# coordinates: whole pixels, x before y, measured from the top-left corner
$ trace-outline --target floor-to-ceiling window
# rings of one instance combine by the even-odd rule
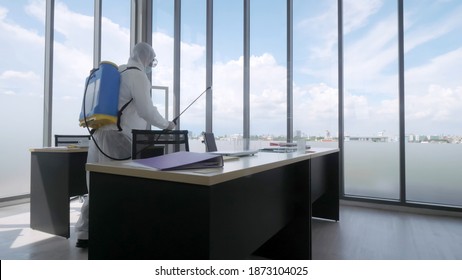
[[[0,52],[2,57],[0,67],[0,102],[1,106],[0,115],[2,129],[0,141],[1,166],[0,173],[0,198],[15,196],[29,193],[30,187],[30,148],[42,146],[43,118],[43,77],[45,17],[45,1],[12,1],[0,0]]]
[[[206,89],[206,4],[207,0],[181,0],[181,56],[180,79],[180,90],[181,94],[180,111],[182,111]],[[193,137],[198,135],[205,130],[205,94],[193,104],[181,117],[181,129],[188,129]]]
[[[343,4],[344,64],[344,110],[345,138],[344,153],[345,195],[351,195],[395,200],[399,199],[400,182],[399,177],[399,119],[398,40],[397,1],[367,0],[368,1],[345,0]]]
[[[53,83],[53,125],[52,134],[88,134],[87,129],[79,127],[78,118],[81,108],[85,80],[93,66],[94,38],[94,0],[78,1],[62,0],[64,1],[56,1],[55,10],[54,64]],[[126,63],[129,55],[130,31],[130,1],[125,0],[109,1],[102,1],[101,40],[101,61],[110,61],[118,65]]]
[[[101,40],[101,61],[110,61],[115,63],[118,65],[127,63],[130,52],[130,16],[131,8],[130,1],[126,0],[102,0]]]
[[[227,141],[217,141],[217,145],[222,145],[221,149],[230,149],[234,143],[232,139],[243,134],[243,45],[243,1],[214,0],[213,43],[213,55],[214,59],[213,66],[213,129],[215,136]]]
[[[294,140],[303,138],[310,142],[310,146],[327,146],[338,147],[338,65],[337,0],[319,1],[294,0],[293,5],[293,35],[294,39],[293,47],[294,51],[293,56],[293,90],[294,94],[293,101],[293,120]]]
[[[81,109],[85,80],[93,66],[93,35],[94,25],[93,8],[94,4],[92,0],[82,1],[61,0],[63,1],[55,1],[53,69],[53,103],[52,126],[52,136],[56,134],[88,134],[86,129],[79,127],[79,116]]]
[[[153,10],[152,29],[153,33],[152,38],[152,45],[156,53],[156,57],[158,61],[158,65],[153,69],[152,76],[152,84],[154,87],[152,91],[152,99],[154,104],[163,116],[170,120],[174,119],[173,112],[173,83],[174,43],[174,0],[153,0]],[[167,102],[165,98],[167,93]],[[164,107],[168,104],[168,108]]]
[[[262,0],[251,0],[250,5],[250,120],[250,137],[264,136],[268,139],[276,138],[280,140],[286,140],[287,122],[287,61],[286,57],[287,49],[287,34],[286,30],[287,22],[287,4],[285,0],[273,0],[269,6],[268,1]]]
[[[404,42],[405,76],[406,156],[406,200],[410,202],[451,205],[462,207],[462,177],[460,160],[462,156],[462,128],[460,118],[462,110],[462,81],[460,73],[462,68],[462,22],[460,18],[462,11],[462,2],[457,1],[405,0],[404,5]]]

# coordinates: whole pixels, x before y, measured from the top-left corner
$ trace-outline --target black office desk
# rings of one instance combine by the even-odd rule
[[[90,206],[89,259],[247,259],[253,254],[272,259],[311,259],[311,212],[322,218],[339,220],[338,194],[339,190],[338,149],[314,149],[316,153],[304,154],[276,154],[260,153],[255,156],[225,162],[224,168],[210,171],[195,171],[160,172],[122,163],[88,164],[92,189]]]
[[[31,187],[30,210],[30,227],[33,229],[68,238],[70,237],[70,197],[87,194],[85,165],[87,158],[87,148],[76,148],[55,147],[47,148],[31,149]]]

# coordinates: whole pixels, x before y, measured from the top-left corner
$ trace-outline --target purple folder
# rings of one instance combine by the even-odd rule
[[[134,162],[150,167],[155,168],[159,170],[174,170],[195,169],[212,168],[216,168],[223,167],[223,157],[220,155],[216,155],[205,153],[188,152],[184,151],[179,151],[181,152],[177,152],[149,158],[133,160]]]

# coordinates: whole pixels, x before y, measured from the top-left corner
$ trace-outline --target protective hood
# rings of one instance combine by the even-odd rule
[[[137,64],[141,64],[144,68],[150,65],[156,55],[152,47],[148,44],[144,42],[139,42],[141,43],[136,44],[132,51],[132,53],[128,61],[129,66],[130,65]]]

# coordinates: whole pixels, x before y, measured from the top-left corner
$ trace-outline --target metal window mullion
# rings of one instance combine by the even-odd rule
[[[134,47],[137,42],[137,8],[138,4],[136,3],[139,1],[135,0],[132,0],[130,10],[131,8],[130,27],[130,52]],[[131,53],[127,54],[130,55],[130,54]]]
[[[152,45],[152,9],[153,7],[152,0],[132,0],[131,7],[131,17],[130,40],[130,50],[132,50],[135,45],[140,42],[145,42]]]
[[[46,0],[46,14],[45,37],[45,50],[44,73],[44,92],[43,133],[43,146],[46,147],[51,146],[52,135],[52,112],[53,90],[53,55],[54,47],[53,49],[54,41],[54,8],[55,0]]]
[[[94,29],[93,56],[93,68],[98,68],[99,64],[101,61],[101,48],[102,16],[102,0],[95,0],[94,3]]]
[[[287,0],[287,82],[287,142],[293,142],[293,0]]]
[[[345,196],[344,180],[345,182],[344,173],[344,78],[343,47],[343,0],[337,0],[338,16],[338,79],[338,127],[339,133],[338,137],[339,141],[339,161],[340,165],[339,168],[340,192],[340,196]]]
[[[142,23],[143,37],[143,41],[151,45],[152,47],[152,27],[153,5],[152,0],[144,0],[143,17]]]
[[[403,0],[398,0],[398,48],[399,70],[399,142],[400,146],[399,150],[400,160],[400,203],[406,203],[406,176],[405,172],[406,168],[405,147],[405,97],[404,62],[404,13]]]
[[[142,15],[139,22],[139,27],[141,30],[141,34],[142,36],[140,41],[145,42],[152,46],[152,14],[153,16],[152,9],[153,5],[152,4],[152,0],[143,0],[142,8],[141,9],[140,14]],[[152,86],[152,73],[148,73],[147,75],[149,80]],[[150,94],[152,98],[152,90]]]
[[[179,116],[180,112],[180,83],[181,51],[181,0],[175,0],[174,11],[174,53],[173,62],[174,66],[173,73],[174,71],[173,84],[173,117]],[[180,129],[181,120],[179,118],[177,121],[177,129]]]
[[[213,83],[213,0],[207,0],[207,11],[206,34],[206,88],[212,87]],[[206,103],[205,132],[213,132],[213,89],[207,91],[206,96]]]
[[[250,0],[244,0],[244,15],[243,22],[244,20],[243,41],[243,99],[243,149],[249,149],[250,143]]]

